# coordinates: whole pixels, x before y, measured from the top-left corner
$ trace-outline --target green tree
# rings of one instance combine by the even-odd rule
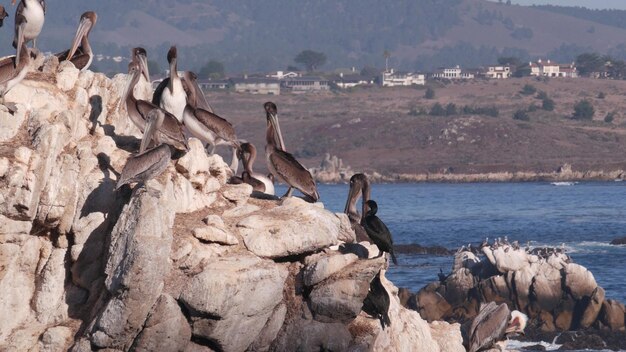
[[[210,60],[201,68],[199,74],[201,77],[205,77],[213,79],[219,79],[225,77],[225,69],[224,64],[218,61],[214,60]]]
[[[595,53],[584,53],[577,56],[576,61],[577,70],[579,71],[581,75],[588,75],[594,72],[602,71],[606,62],[599,54]]]
[[[575,104],[574,109],[574,113],[572,117],[573,119],[582,120],[592,120],[595,113],[595,110],[593,106],[590,101],[586,100],[581,100]]]
[[[424,98],[427,99],[434,99],[435,97],[435,91],[432,87],[428,87],[425,92]]]
[[[543,99],[542,104],[542,109],[546,111],[553,111],[555,106],[554,100],[551,99],[547,97]]]
[[[307,71],[312,72],[321,66],[325,64],[327,59],[325,54],[321,52],[317,52],[310,50],[304,50],[297,55],[293,60],[297,63],[302,64],[306,67]]]
[[[514,113],[513,118],[514,120],[525,121],[529,121],[530,119],[529,115],[528,115],[527,111],[523,110],[524,109],[519,109]]]
[[[521,94],[526,95],[531,95],[536,93],[536,89],[533,85],[527,84],[526,84],[520,92]]]
[[[433,116],[445,116],[446,114],[446,109],[439,103],[435,103],[431,109],[430,113],[429,114]]]

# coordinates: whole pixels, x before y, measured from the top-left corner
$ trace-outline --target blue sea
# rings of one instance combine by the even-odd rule
[[[443,246],[450,249],[456,249],[469,243],[479,244],[488,236],[491,242],[496,237],[508,236],[509,241],[517,240],[524,245],[529,241],[531,246],[563,246],[574,261],[588,268],[593,274],[598,284],[606,290],[606,296],[626,303],[626,246],[613,246],[608,244],[612,239],[626,236],[626,182],[590,182],[558,187],[546,181],[542,183],[408,184],[374,184],[371,197],[379,204],[379,217],[386,223],[393,235],[395,244],[419,244],[423,246]],[[391,266],[387,276],[399,287],[407,287],[414,293],[427,284],[436,280],[440,269],[445,273],[449,273],[454,258],[445,256],[415,255],[399,254],[399,266]],[[348,185],[319,185],[321,200],[326,208],[334,212],[343,212],[348,192]],[[285,192],[281,186],[276,192]]]
[[[626,302],[626,246],[614,246],[609,244],[612,239],[626,237],[626,182],[585,182],[573,184],[556,185],[546,182],[532,183],[476,183],[454,184],[437,183],[403,184],[374,184],[371,197],[380,205],[378,215],[387,225],[392,233],[395,244],[418,244],[424,246],[442,246],[454,250],[469,243],[479,245],[487,236],[492,243],[494,238],[507,236],[510,242],[516,240],[525,245],[530,242],[531,247],[564,247],[574,261],[588,268],[606,292],[606,297]],[[391,265],[387,276],[396,286],[409,288],[414,294],[429,283],[437,280],[438,272],[450,273],[453,261],[452,256],[443,256],[398,254],[399,266]],[[348,192],[348,185],[317,185],[322,201],[326,208],[334,212],[343,212]],[[525,346],[535,344],[512,341],[509,347],[523,352]],[[542,342],[550,350],[556,350],[560,346]],[[276,194],[283,195],[285,187],[279,187]]]

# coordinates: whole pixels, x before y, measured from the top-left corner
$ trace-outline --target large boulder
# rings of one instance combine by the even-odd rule
[[[317,251],[354,237],[354,233],[351,228],[347,217],[332,214],[320,207],[312,206],[300,199],[290,198],[284,201],[282,205],[269,210],[260,211],[245,218],[237,224],[239,234],[243,237],[246,248],[253,253],[261,257],[270,258],[280,258]]]
[[[180,298],[182,302],[189,311],[192,319],[192,327],[193,335],[206,340],[213,341],[224,351],[239,351],[246,350],[257,338],[283,299],[283,289],[288,273],[285,266],[251,256],[217,258],[207,261],[204,270],[189,281],[183,290]]]

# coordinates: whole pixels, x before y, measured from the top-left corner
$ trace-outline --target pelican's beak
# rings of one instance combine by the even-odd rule
[[[150,78],[148,66],[148,61],[146,56],[144,55],[138,55],[137,57],[139,62],[140,70],[143,75],[148,82],[150,82]]]
[[[85,37],[93,25],[91,20],[87,17],[83,17],[80,22],[78,29],[73,40],[71,48],[67,57],[67,60],[70,60],[74,55],[84,36]]]
[[[287,151],[286,150],[280,127],[278,120],[277,114],[269,113],[268,114],[269,118],[269,122],[271,123],[275,133],[275,138],[278,142],[279,144],[278,148],[283,151]]]
[[[124,102],[128,99],[129,95],[131,92],[131,88],[133,80],[134,80],[139,73],[134,67],[133,69],[131,69],[128,75],[127,82],[122,95],[119,108],[123,105]]]
[[[18,27],[17,46],[15,64],[15,68],[19,65],[22,53],[23,46],[24,42],[24,34],[26,22],[22,22]],[[23,54],[28,55],[28,52]]]

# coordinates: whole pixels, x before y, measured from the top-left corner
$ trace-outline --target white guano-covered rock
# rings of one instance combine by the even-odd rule
[[[592,273],[587,269],[580,265],[573,263],[569,263],[565,268],[565,283],[570,292],[575,299],[581,299],[586,296],[590,297],[598,285]]]
[[[280,206],[272,209],[258,212],[245,218],[237,224],[238,229],[248,250],[261,257],[277,258],[306,253],[322,249],[339,243],[340,238],[349,237],[353,232],[349,226],[336,215],[318,207],[312,206],[300,199],[290,198]]]
[[[357,255],[351,253],[343,255],[339,253],[333,253],[329,255],[321,255],[315,260],[307,264],[304,270],[304,284],[308,286],[313,286],[345,268],[359,259]]]
[[[58,88],[64,91],[68,91],[72,89],[76,84],[80,71],[69,61],[64,61],[59,63],[57,75],[57,81],[56,83]]]

